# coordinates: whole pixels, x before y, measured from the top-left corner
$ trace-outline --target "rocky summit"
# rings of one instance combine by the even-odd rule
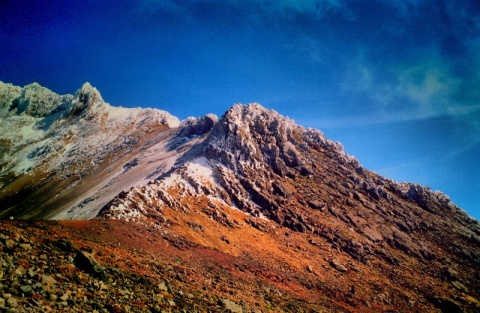
[[[234,105],[221,118],[211,115],[181,121],[166,112],[154,109],[130,109],[110,106],[88,82],[73,95],[59,95],[35,83],[22,88],[0,82],[0,218],[0,310],[8,312],[325,312],[480,312],[480,223],[468,215],[444,194],[416,184],[395,182],[366,169],[339,144],[328,139],[320,131],[297,125],[294,121],[258,104]]]

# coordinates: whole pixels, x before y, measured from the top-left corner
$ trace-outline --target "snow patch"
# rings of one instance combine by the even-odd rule
[[[174,128],[179,127],[180,121],[177,117],[173,116],[167,112],[162,110],[147,108],[148,109],[140,108],[131,108],[115,107],[105,104],[105,110],[108,114],[108,123],[129,123],[134,124],[141,123],[149,119],[153,119],[154,123],[163,124],[167,125],[170,128]]]
[[[187,163],[186,167],[188,171],[188,173],[200,178],[200,180],[205,182],[206,181],[212,182],[214,181],[213,170],[205,156],[195,159],[190,162]]]

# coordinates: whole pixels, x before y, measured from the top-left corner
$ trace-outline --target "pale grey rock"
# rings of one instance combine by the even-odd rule
[[[242,306],[239,305],[232,301],[228,299],[220,299],[219,301],[219,305],[221,305],[224,310],[224,312],[231,313],[243,313],[243,309]]]

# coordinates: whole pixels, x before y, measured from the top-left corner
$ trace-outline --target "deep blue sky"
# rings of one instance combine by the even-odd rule
[[[97,87],[111,105],[153,107],[165,110],[181,118],[214,113],[220,116],[234,103],[258,102],[294,119],[299,124],[320,129],[331,139],[338,141],[367,168],[399,181],[416,182],[444,192],[457,204],[479,220],[480,214],[480,4],[477,0],[448,1],[438,0],[392,0],[386,1],[307,0],[303,1],[281,0],[153,0],[121,1],[61,0],[53,1],[1,0],[0,5],[0,80],[22,86],[35,81],[59,93],[73,93],[86,81]]]

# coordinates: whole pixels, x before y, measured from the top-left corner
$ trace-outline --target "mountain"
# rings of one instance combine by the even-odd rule
[[[113,107],[104,102],[99,92],[87,83],[73,95],[60,96],[35,83],[21,88],[1,83],[0,89],[2,128],[1,142],[0,205],[3,209],[0,216],[11,216],[18,218],[93,218],[101,206],[122,190],[146,182],[147,176],[162,166],[167,168],[171,167],[174,160],[162,146],[171,134],[171,129],[179,126],[179,120],[166,112],[152,109],[130,109]],[[134,171],[127,173],[137,155],[149,164]],[[156,151],[162,151],[165,155],[160,155]]]
[[[153,109],[129,109],[113,107],[104,102],[99,92],[87,83],[73,95],[60,96],[35,83],[21,88],[0,82],[0,107],[1,123],[0,217],[20,219],[86,220],[54,223],[37,222],[40,226],[5,220],[4,246],[19,231],[24,239],[42,233],[38,246],[47,245],[57,257],[67,263],[85,250],[105,250],[96,254],[109,274],[106,289],[112,288],[119,271],[144,277],[145,283],[162,278],[170,288],[160,288],[164,305],[174,289],[183,293],[168,310],[198,310],[247,312],[479,312],[480,305],[480,224],[458,207],[444,194],[416,184],[396,182],[363,168],[355,158],[345,153],[341,144],[328,140],[320,131],[300,126],[293,121],[258,104],[234,105],[221,118],[211,115],[180,121],[166,112]],[[75,248],[61,249],[53,234],[68,239]],[[172,266],[176,275],[151,269]],[[80,275],[93,275],[74,262]],[[120,252],[127,257],[121,260],[106,257]],[[164,250],[182,262],[158,254]],[[148,301],[139,311],[153,308]],[[7,253],[22,253],[9,247]],[[82,285],[71,276],[72,284]],[[193,297],[185,297],[186,289]]]

